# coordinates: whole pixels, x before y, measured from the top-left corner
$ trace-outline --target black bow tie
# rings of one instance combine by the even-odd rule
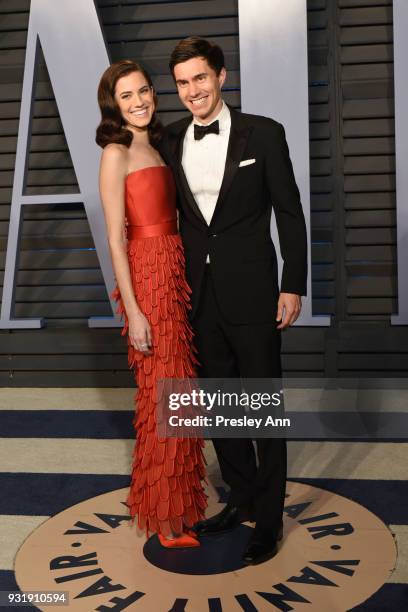
[[[200,140],[208,134],[219,134],[219,121],[217,120],[212,123],[208,125],[202,125],[194,124],[194,140]]]

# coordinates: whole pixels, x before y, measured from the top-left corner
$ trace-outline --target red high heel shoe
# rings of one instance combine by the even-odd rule
[[[199,547],[200,543],[197,538],[190,535],[186,533],[182,533],[182,535],[173,539],[166,539],[162,534],[158,533],[157,535],[161,545],[166,548],[186,548]]]

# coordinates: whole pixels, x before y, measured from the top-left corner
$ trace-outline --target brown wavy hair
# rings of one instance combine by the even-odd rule
[[[147,72],[138,62],[131,60],[122,60],[109,66],[102,75],[98,88],[97,96],[101,114],[101,120],[96,130],[96,135],[95,140],[98,145],[103,148],[110,143],[115,143],[122,144],[129,148],[133,138],[133,133],[125,127],[125,123],[118,105],[115,100],[114,95],[117,81],[122,77],[134,72],[141,72],[145,78],[149,86],[153,88],[152,80]],[[155,108],[152,118],[148,126],[148,131],[150,143],[154,146],[161,140],[162,134],[162,125],[156,114],[158,100],[155,91],[153,95]]]

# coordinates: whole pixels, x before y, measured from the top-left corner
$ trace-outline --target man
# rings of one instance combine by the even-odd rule
[[[170,66],[181,101],[193,116],[169,125],[167,132],[167,148],[179,189],[180,228],[185,250],[187,279],[192,289],[192,305],[191,316],[200,363],[199,376],[215,378],[277,378],[281,376],[280,348],[282,331],[295,321],[301,311],[301,295],[306,295],[307,253],[305,222],[282,125],[271,119],[237,112],[224,103],[220,92],[226,77],[223,52],[218,46],[198,37],[189,37],[178,44],[172,53]],[[277,554],[277,542],[282,536],[282,518],[286,479],[286,439],[257,439],[258,468],[252,439],[213,439],[223,479],[230,487],[228,503],[220,513],[195,525],[198,534],[215,534],[235,527],[243,520],[254,517],[256,526],[243,558],[248,565],[262,562]],[[272,204],[275,212],[282,256],[284,261],[280,292],[275,251],[270,234]]]

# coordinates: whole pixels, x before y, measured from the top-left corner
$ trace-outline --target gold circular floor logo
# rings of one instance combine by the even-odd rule
[[[15,562],[16,580],[22,591],[69,591],[69,606],[38,606],[49,612],[67,609],[73,612],[109,611],[172,612],[249,612],[281,610],[336,612],[349,610],[366,599],[386,582],[395,565],[396,549],[392,534],[376,516],[360,505],[346,498],[316,487],[288,481],[284,518],[284,536],[278,554],[269,562],[253,567],[245,567],[239,559],[253,528],[248,523],[227,534],[204,538],[200,548],[175,551],[163,549],[154,536],[149,542],[130,525],[125,504],[127,489],[116,490],[82,502],[47,520],[28,537],[19,550]],[[210,489],[209,515],[220,510],[215,491]]]

